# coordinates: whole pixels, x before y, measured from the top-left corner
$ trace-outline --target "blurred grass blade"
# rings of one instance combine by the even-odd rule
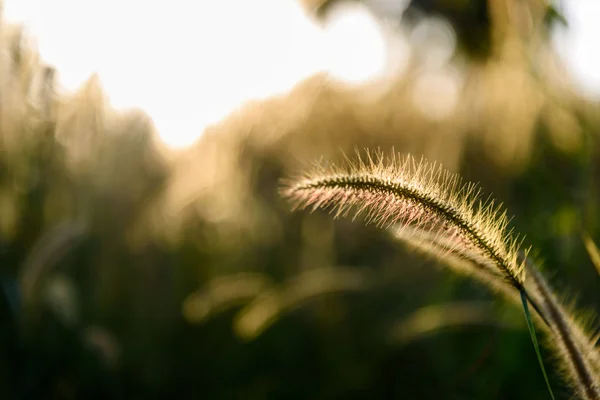
[[[369,287],[371,277],[363,271],[345,267],[323,267],[305,271],[283,283],[264,292],[248,305],[244,307],[236,317],[234,328],[238,337],[244,340],[252,340],[260,335],[286,312],[298,308],[309,301],[329,295],[346,292],[359,292]]]
[[[594,265],[599,275],[600,275],[600,251],[590,236],[585,232],[582,236],[583,242],[592,262]]]
[[[523,307],[527,323],[532,340],[536,353],[540,366],[542,372],[551,397],[553,400],[555,399],[547,376],[539,347],[535,330],[529,309],[528,304],[527,297],[525,291],[521,289],[520,293]]]
[[[524,328],[522,319],[512,314],[507,314],[503,316],[496,315],[489,302],[458,301],[441,304],[435,304],[422,307],[413,312],[391,328],[389,336],[390,343],[404,345],[444,330],[474,326],[492,326],[504,329],[520,329]]]

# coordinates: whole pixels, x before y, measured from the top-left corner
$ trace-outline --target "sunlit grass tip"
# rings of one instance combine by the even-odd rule
[[[422,158],[418,160],[411,156],[403,156],[394,152],[388,158],[382,152],[365,150],[364,154],[357,151],[356,158],[352,160],[347,157],[340,165],[319,163],[311,170],[298,177],[283,181],[282,195],[290,201],[294,208],[327,209],[336,217],[347,216],[352,212],[354,218],[363,216],[367,223],[373,223],[381,227],[389,227],[420,233],[416,235],[400,235],[405,238],[433,237],[439,250],[465,256],[492,275],[505,280],[512,286],[521,290],[525,279],[525,265],[518,257],[521,250],[521,240],[508,228],[509,220],[505,211],[492,200],[483,200],[480,189],[474,183],[464,183],[458,175],[449,172],[437,163],[430,163]]]

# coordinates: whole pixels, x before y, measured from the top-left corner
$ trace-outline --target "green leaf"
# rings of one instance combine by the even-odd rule
[[[527,323],[532,340],[536,353],[540,366],[542,372],[547,386],[551,397],[553,400],[555,399],[547,376],[539,347],[535,330],[529,309],[527,297],[524,289],[520,289],[520,293],[523,307]]]
[[[563,27],[568,28],[569,24],[567,19],[564,15],[557,7],[551,5],[547,8],[544,20],[548,26],[549,26],[556,22],[563,26]]]

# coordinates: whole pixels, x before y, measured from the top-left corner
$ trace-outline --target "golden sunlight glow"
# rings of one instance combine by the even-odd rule
[[[152,117],[163,141],[172,148],[184,147],[194,142],[207,126],[219,121],[247,101],[285,93],[302,80],[318,72],[327,71],[335,78],[351,84],[359,84],[374,78],[383,71],[386,61],[386,40],[375,19],[364,6],[352,6],[332,12],[321,27],[305,14],[296,0],[227,0],[204,2],[181,0],[167,2],[133,0],[7,0],[5,14],[8,21],[23,22],[37,41],[42,58],[57,67],[61,84],[68,91],[76,90],[93,72],[97,72],[113,105],[120,108],[139,107]]]
[[[386,66],[386,42],[383,32],[376,19],[366,11],[365,7],[355,3],[342,3],[338,6],[334,6],[330,12],[326,27],[326,36],[331,57],[329,61],[329,72],[336,78],[349,83],[361,83],[381,74]]]

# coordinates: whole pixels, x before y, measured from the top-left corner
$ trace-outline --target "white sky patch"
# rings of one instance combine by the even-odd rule
[[[5,16],[9,21],[23,22],[36,39],[43,59],[58,68],[60,84],[69,90],[75,90],[94,72],[98,73],[113,105],[120,108],[140,107],[152,117],[163,141],[172,147],[184,147],[194,142],[207,126],[217,122],[248,100],[265,98],[286,92],[305,78],[322,71],[329,71],[336,78],[357,84],[369,80],[383,69],[386,61],[386,43],[376,21],[364,7],[353,7],[350,13],[332,15],[331,24],[322,28],[307,17],[296,0],[230,0],[208,1],[174,0],[169,1],[121,0],[5,0]]]
[[[600,99],[600,25],[598,21],[600,14],[600,0],[563,0],[560,7],[568,21],[569,25],[566,29],[558,29],[554,35],[554,42],[557,49],[566,62],[568,70],[579,90],[585,95],[594,99]]]

